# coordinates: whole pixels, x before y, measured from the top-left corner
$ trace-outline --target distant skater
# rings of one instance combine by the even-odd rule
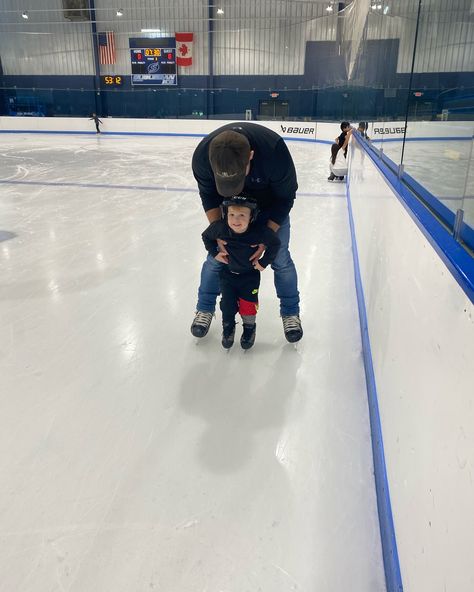
[[[370,140],[369,136],[367,134],[367,122],[359,122],[357,130],[360,134],[361,136],[367,140]]]
[[[345,157],[347,157],[347,147],[352,135],[353,129],[348,121],[343,121],[340,126],[342,132],[335,140]]]
[[[97,130],[96,133],[101,133],[100,131],[99,124],[102,124],[102,122],[99,118],[96,113],[92,113],[92,117],[89,118],[89,120],[93,120],[95,122],[96,130]]]

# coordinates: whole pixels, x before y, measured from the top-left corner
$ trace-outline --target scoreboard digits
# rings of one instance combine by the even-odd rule
[[[131,55],[132,85],[156,85],[165,86],[177,84],[176,48],[134,48],[130,50]]]
[[[102,77],[103,83],[107,86],[120,86],[124,83],[121,76],[116,76],[108,75]]]

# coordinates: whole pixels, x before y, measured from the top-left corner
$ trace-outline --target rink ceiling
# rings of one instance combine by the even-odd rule
[[[213,76],[304,75],[305,42],[337,42],[337,13],[327,13],[327,0],[298,1],[242,0],[238,3],[222,0],[221,5],[225,13],[221,18],[214,18],[210,29],[209,4],[190,0],[182,0],[158,6],[154,0],[137,0],[130,6],[123,6],[124,17],[117,17],[117,3],[113,0],[95,0],[95,15],[98,31],[115,31],[118,62],[114,65],[102,66],[102,74],[130,75],[130,64],[128,38],[137,36],[143,27],[160,27],[162,36],[173,36],[176,31],[194,31],[193,65],[186,70],[190,76],[209,75],[209,34],[213,36],[214,67]],[[56,0],[24,0],[20,8],[16,0],[0,0],[0,50],[4,75],[77,76],[94,75],[93,46],[89,22],[72,22],[64,18],[61,3]],[[458,0],[448,9],[442,0],[426,0],[421,17],[415,71],[425,73],[472,72],[473,50],[470,40],[472,28],[469,22],[471,7],[469,0]],[[386,18],[379,14],[369,13],[367,17],[367,40],[399,40],[396,58],[396,73],[409,74],[412,62],[418,0],[403,0],[392,4]],[[27,23],[19,17],[22,10],[29,10],[30,18]]]
[[[305,337],[297,349],[285,343],[270,271],[263,277],[256,346],[245,355],[237,346],[227,355],[220,346],[219,315],[206,339],[197,344],[189,332],[204,249],[199,236],[205,224],[189,162],[198,138],[19,137],[4,138],[0,168],[1,189],[0,210],[2,236],[16,235],[0,243],[2,274],[0,323],[5,337],[0,346],[0,469],[4,486],[0,495],[0,579],[9,589],[36,590],[275,590],[345,590],[378,592],[385,589],[373,482],[367,405],[344,186],[327,184],[327,146],[290,142],[301,186],[292,216],[292,251],[299,273]]]

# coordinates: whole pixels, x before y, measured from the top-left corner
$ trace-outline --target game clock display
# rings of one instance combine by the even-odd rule
[[[107,86],[122,86],[123,82],[123,80],[122,76],[118,76],[106,75],[107,76],[102,76],[102,80],[104,85]]]
[[[176,52],[175,48],[132,48],[131,53],[132,85],[160,85],[165,86],[177,84]]]

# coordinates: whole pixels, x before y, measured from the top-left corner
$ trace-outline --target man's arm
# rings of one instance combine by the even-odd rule
[[[210,224],[211,224],[220,220],[221,218],[221,212],[220,208],[213,208],[211,209],[206,211],[205,213],[207,217]]]
[[[198,145],[193,155],[192,164],[192,171],[197,183],[203,207],[210,223],[220,218],[220,214],[219,207],[222,201],[222,197],[217,192],[214,176],[211,169],[207,152],[207,146]]]
[[[263,257],[257,262],[264,268],[271,264],[275,259],[278,253],[281,243],[279,238],[276,233],[269,229],[265,229],[264,235],[262,239],[265,245],[265,253]]]
[[[276,233],[280,227],[281,226],[272,220],[270,218],[267,223],[267,227],[269,228]]]
[[[202,238],[205,247],[209,254],[214,257],[218,254],[219,250],[217,240],[219,232],[218,231],[218,224],[211,223],[209,227],[202,233]]]
[[[273,160],[272,172],[270,180],[270,187],[273,197],[273,203],[268,211],[269,215],[268,227],[276,232],[283,221],[285,220],[293,206],[294,200],[296,196],[296,191],[298,187],[296,176],[296,172],[293,161],[285,142],[281,139],[276,146],[272,160]]]

